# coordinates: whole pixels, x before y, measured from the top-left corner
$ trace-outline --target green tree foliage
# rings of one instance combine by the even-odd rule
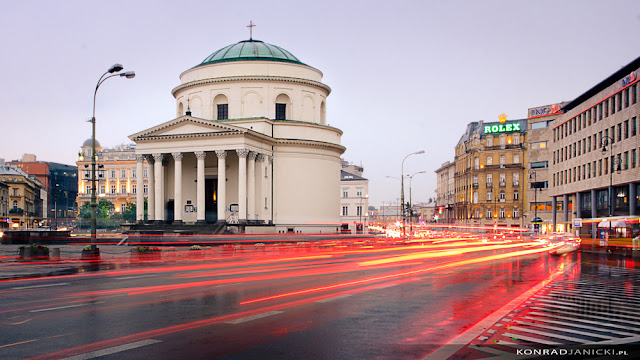
[[[97,206],[97,219],[108,219],[114,211],[114,204],[109,201],[105,199],[99,199]],[[85,219],[91,219],[91,206],[90,202],[85,202],[80,209],[78,213],[78,218]]]
[[[136,204],[128,202],[127,204],[126,202],[125,208],[121,213],[122,219],[129,222],[135,222],[136,218]]]

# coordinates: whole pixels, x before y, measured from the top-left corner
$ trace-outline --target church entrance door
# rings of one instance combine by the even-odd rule
[[[205,179],[205,221],[208,223],[214,223],[218,220],[217,207],[217,179]]]

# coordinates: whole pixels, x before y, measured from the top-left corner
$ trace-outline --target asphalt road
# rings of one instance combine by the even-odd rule
[[[73,275],[0,282],[0,358],[5,359],[151,359],[421,359],[557,272],[576,263],[580,254],[558,257],[549,255],[543,245],[532,243],[500,243],[448,240],[444,242],[429,241],[405,244],[393,244],[364,241],[348,245],[332,242],[215,248],[204,258],[196,251],[189,251],[150,265],[126,268],[111,265],[107,271],[82,271]]]

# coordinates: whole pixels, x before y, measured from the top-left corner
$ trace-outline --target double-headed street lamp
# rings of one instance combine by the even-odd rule
[[[93,110],[92,117],[90,121],[92,124],[92,139],[91,168],[91,252],[94,257],[97,253],[96,240],[97,217],[96,180],[96,160],[97,156],[96,151],[95,128],[96,121],[95,114],[96,95],[99,87],[106,80],[115,76],[125,77],[130,79],[135,77],[135,72],[131,71],[120,73],[123,69],[122,64],[113,64],[100,78],[95,88],[93,100]],[[108,74],[112,74],[113,75],[105,76]]]
[[[401,196],[402,210],[403,232],[403,237],[406,236],[405,223],[406,225],[406,214],[405,205],[404,198],[405,200],[404,193],[404,162],[409,156],[414,155],[421,154],[425,153],[424,149],[416,152],[406,155],[403,160],[401,166],[401,179],[400,177],[401,185]]]
[[[610,185],[608,191],[609,215],[609,236],[611,236],[612,224],[612,219],[614,212],[613,179],[613,172],[615,167],[617,173],[621,173],[621,159],[615,158],[612,153],[613,151],[613,145],[614,141],[612,137],[607,136],[603,136],[601,143],[603,156],[607,154],[607,146],[609,145],[610,160],[611,164],[609,166],[608,164],[610,176]]]

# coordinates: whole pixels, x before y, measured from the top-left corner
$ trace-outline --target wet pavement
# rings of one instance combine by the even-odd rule
[[[92,358],[299,359],[422,359],[444,359],[453,354],[452,359],[512,358],[515,351],[555,342],[572,346],[585,344],[572,339],[612,341],[624,341],[614,345],[632,343],[638,331],[627,329],[635,323],[638,269],[633,259],[605,253],[575,253],[559,257],[519,244],[476,244],[471,247],[435,244],[409,246],[368,243],[349,245],[334,242],[323,244],[220,246],[191,251],[186,248],[163,248],[158,257],[142,259],[130,252],[131,247],[102,246],[100,263],[80,261],[82,246],[61,247],[61,261],[32,264],[15,260],[17,246],[2,245],[0,274],[35,268],[54,270],[75,269],[70,275],[6,280],[0,283],[0,357],[8,359],[32,357],[50,359],[74,357]],[[477,332],[445,357],[432,357],[457,338]],[[603,307],[609,298],[625,301]],[[605,325],[607,332],[592,330]]]

